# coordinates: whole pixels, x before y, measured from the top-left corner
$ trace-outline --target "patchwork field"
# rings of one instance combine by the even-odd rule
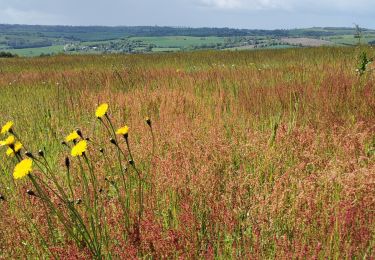
[[[329,41],[317,39],[305,38],[283,38],[282,37],[281,42],[286,43],[293,45],[309,46],[313,47],[329,45],[333,45],[333,43]]]
[[[85,55],[0,59],[0,126],[12,121],[14,126],[2,128],[1,141],[13,136],[23,145],[19,152],[6,154],[7,146],[13,147],[9,139],[0,146],[0,259],[49,258],[76,259],[88,258],[157,259],[163,258],[200,259],[300,259],[373,259],[375,253],[375,71],[367,70],[360,76],[356,71],[361,53],[366,52],[368,57],[375,57],[375,51],[370,48],[319,47],[315,48],[250,51],[209,51],[157,54],[117,55]],[[21,161],[32,162],[32,170],[24,165],[16,169],[16,176],[27,175],[19,179],[13,179],[15,165]],[[96,111],[97,107],[104,102],[109,106],[105,116],[105,106]]]

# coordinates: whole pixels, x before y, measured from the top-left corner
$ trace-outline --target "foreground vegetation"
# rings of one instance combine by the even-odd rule
[[[373,48],[323,48],[230,52],[203,52],[143,55],[61,56],[27,59],[22,58],[0,59],[0,112],[1,126],[11,120],[15,125],[3,128],[2,140],[13,135],[23,145],[18,154],[7,156],[5,147],[0,147],[0,209],[2,213],[0,224],[0,258],[138,258],[341,258],[375,258],[375,78],[368,57],[375,57]],[[20,171],[20,167],[13,173],[16,163],[31,157],[32,171]],[[101,103],[109,103],[108,110],[96,109]],[[126,125],[130,128],[122,128],[115,136],[115,129]],[[80,143],[79,151],[71,149]]]

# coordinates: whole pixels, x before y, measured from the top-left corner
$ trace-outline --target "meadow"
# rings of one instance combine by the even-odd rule
[[[321,47],[315,48],[248,51],[207,51],[159,54],[115,55],[83,55],[0,59],[0,126],[10,121],[14,123],[10,129],[2,128],[1,141],[12,135],[23,145],[19,152],[7,157],[5,143],[0,148],[0,259],[50,258],[63,259],[161,259],[373,259],[375,255],[375,71],[369,67],[361,76],[356,71],[361,51],[374,58],[375,50],[369,47]],[[22,160],[33,161],[32,170],[20,179],[13,179],[15,165]],[[87,145],[81,154],[72,151],[79,143]],[[96,111],[100,104],[108,104],[108,111]]]

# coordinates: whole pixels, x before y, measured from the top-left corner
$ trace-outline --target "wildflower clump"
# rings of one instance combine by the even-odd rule
[[[29,181],[26,185],[33,185],[25,191],[29,197],[35,196],[53,213],[62,225],[67,235],[81,247],[83,243],[94,259],[101,259],[110,252],[109,242],[112,236],[106,232],[105,216],[106,197],[99,194],[105,194],[105,188],[97,171],[101,164],[94,162],[96,145],[103,145],[94,135],[92,139],[84,135],[78,127],[66,135],[61,143],[67,148],[70,154],[65,157],[65,174],[58,174],[61,168],[51,168],[46,148],[36,151],[35,155],[24,146],[16,132],[12,128],[14,123],[8,122],[0,129],[4,136],[0,142],[0,147],[6,148],[6,155],[13,158],[8,163],[15,162],[13,173],[9,171],[14,179],[21,179],[27,176]],[[144,204],[144,192],[147,175],[138,168],[133,157],[129,140],[129,126],[123,125],[116,129],[107,112],[109,107],[107,103],[103,103],[95,110],[95,116],[99,119],[97,123],[101,124],[113,146],[108,148],[109,154],[104,153],[104,146],[99,149],[104,161],[104,167],[112,169],[105,177],[111,188],[111,196],[115,196],[121,206],[121,212],[124,226],[123,236],[127,237],[130,233],[140,234],[140,226],[143,220]],[[113,166],[111,149],[116,149],[118,168]],[[89,142],[92,148],[92,154],[87,153]],[[151,119],[145,118],[147,124],[151,127]],[[119,141],[119,136],[123,138],[125,142]],[[71,160],[69,156],[78,157]],[[132,165],[129,170],[126,164]],[[21,148],[26,151],[21,154]],[[51,224],[51,228],[58,227]],[[4,198],[0,195],[0,201]],[[74,165],[79,164],[79,168]],[[75,205],[80,205],[78,209]]]

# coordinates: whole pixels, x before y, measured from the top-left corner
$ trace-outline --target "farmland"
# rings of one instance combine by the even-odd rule
[[[371,47],[328,47],[274,50],[210,51],[140,54],[62,55],[47,57],[0,59],[0,126],[12,120],[11,133],[2,134],[1,140],[14,133],[23,146],[18,156],[7,156],[5,147],[0,147],[0,210],[2,214],[0,224],[0,259],[49,258],[77,259],[82,258],[133,258],[284,259],[304,258],[335,259],[370,259],[375,257],[375,73],[371,63],[361,76],[356,71],[361,53],[374,58],[375,52]],[[33,161],[33,171],[21,179],[13,180],[13,170],[19,159],[26,159],[26,148]],[[87,151],[80,157],[71,155],[72,142],[64,140],[77,127],[81,136],[76,139],[87,142]],[[129,130],[123,127],[124,139],[110,131],[111,124],[116,128],[127,125]],[[106,117],[94,112],[103,102],[109,105]],[[169,46],[158,38],[160,48]]]
[[[343,46],[355,46],[359,43],[358,33],[355,28],[327,27],[322,28],[318,27],[301,29],[279,30],[261,30],[218,28],[197,28],[175,27],[143,26],[124,27],[78,26],[42,26],[20,25],[0,25],[0,51],[5,51],[22,56],[40,56],[62,54],[101,54],[130,53],[134,54],[141,53],[170,52],[215,49],[220,50],[266,49],[295,48],[330,45]],[[361,28],[361,44],[375,44],[375,30]]]

